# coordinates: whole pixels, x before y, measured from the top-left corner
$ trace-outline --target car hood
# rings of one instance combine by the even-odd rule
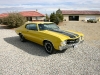
[[[74,33],[69,31],[57,30],[45,30],[40,32],[47,34],[57,37],[59,37],[61,39],[71,39],[78,38],[80,36],[76,33]]]

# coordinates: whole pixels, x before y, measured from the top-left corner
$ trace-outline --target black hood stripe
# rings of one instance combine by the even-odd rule
[[[52,31],[63,34],[69,36],[71,38],[75,38],[79,36],[79,35],[71,32],[59,30],[49,30]]]

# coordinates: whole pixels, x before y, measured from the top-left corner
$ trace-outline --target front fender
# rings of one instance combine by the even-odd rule
[[[56,50],[58,50],[62,40],[59,38],[54,36],[48,35],[49,36],[44,39],[45,40],[50,41]]]

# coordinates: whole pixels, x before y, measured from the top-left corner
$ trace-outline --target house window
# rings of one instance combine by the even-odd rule
[[[36,17],[36,20],[38,20],[38,17]]]
[[[32,17],[26,17],[27,21],[32,21]]]

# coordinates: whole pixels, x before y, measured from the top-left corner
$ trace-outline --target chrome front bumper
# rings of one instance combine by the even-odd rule
[[[81,44],[79,43],[83,43],[84,40],[83,40],[79,42],[74,44],[68,44],[64,46],[59,46],[59,49],[60,51],[73,47],[76,45]]]

